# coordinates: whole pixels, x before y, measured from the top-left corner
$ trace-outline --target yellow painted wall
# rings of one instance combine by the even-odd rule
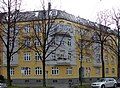
[[[34,52],[33,51],[24,49],[25,50],[21,50],[19,53],[19,58],[18,65],[14,67],[15,71],[15,72],[14,76],[10,76],[14,79],[22,79],[35,78],[37,79],[38,78],[42,79],[42,75],[39,76],[35,75],[35,67],[41,67],[42,69],[42,65],[41,61],[37,61],[36,63],[34,56]],[[48,77],[46,78],[51,79],[53,79],[51,78],[55,79],[74,78],[78,78],[79,76],[80,60],[79,62],[78,56],[76,60],[76,65],[72,66],[71,66],[73,70],[72,71],[73,74],[71,75],[67,75],[66,72],[66,68],[70,66],[55,66],[59,68],[59,74],[57,75],[52,75],[51,72],[53,66],[51,66],[47,65],[46,67],[46,71],[48,71]],[[89,63],[84,60],[83,62],[83,66],[84,68],[89,67],[91,68],[90,76],[88,77],[101,77],[101,70],[100,71],[100,75],[96,75],[96,70],[97,68],[93,66],[93,61],[92,63],[93,59],[92,61],[93,58],[91,58],[91,62],[89,62]],[[21,73],[21,67],[30,67],[31,69],[31,74],[28,76],[23,76]],[[110,64],[106,66],[106,67],[110,68],[114,67],[116,68],[115,70],[115,74],[112,74],[111,72],[111,68],[108,75],[107,73],[107,76],[116,76],[117,74],[117,64]],[[90,28],[85,27],[85,26],[74,23],[68,21],[62,20],[59,21],[64,22],[64,24],[70,25],[71,24],[75,26],[78,26],[82,28],[88,29]],[[24,61],[24,52],[26,51],[30,51],[31,59],[30,61]],[[6,68],[4,67],[0,67],[2,68],[1,70],[1,74],[5,76],[6,76]],[[28,22],[24,22],[26,23],[20,23],[21,27],[21,29],[22,31],[22,26]],[[23,32],[21,31],[21,33],[20,37],[22,37],[23,33],[22,35]],[[87,78],[86,74],[85,77]],[[32,36],[32,31],[31,34]],[[101,67],[99,68],[101,69]]]

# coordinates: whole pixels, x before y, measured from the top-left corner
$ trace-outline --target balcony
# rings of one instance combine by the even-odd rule
[[[56,65],[71,65],[71,64],[70,60],[58,60],[57,62],[56,60]]]
[[[100,62],[93,62],[93,66],[96,67],[101,67],[102,65],[102,63]]]

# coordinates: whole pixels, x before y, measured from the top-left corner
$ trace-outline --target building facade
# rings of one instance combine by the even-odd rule
[[[53,10],[54,15],[59,12],[59,14],[55,22],[59,25],[57,25],[57,30],[60,30],[61,32],[55,36],[55,43],[60,42],[62,42],[61,43],[60,47],[53,52],[47,57],[46,62],[46,82],[51,84],[52,83],[69,83],[69,81],[73,82],[74,83],[79,83],[80,75],[80,71],[81,65],[83,68],[82,77],[84,81],[89,81],[102,77],[102,72],[101,67],[102,65],[100,57],[101,56],[100,51],[100,45],[99,43],[95,43],[89,44],[88,41],[90,42],[93,34],[98,28],[95,27],[97,24],[79,17],[76,17],[63,11],[57,10]],[[12,56],[11,61],[11,67],[10,72],[11,78],[13,83],[18,84],[41,84],[42,82],[43,76],[42,63],[41,61],[42,53],[40,57],[40,55],[34,51],[28,48],[24,48]],[[29,11],[31,12],[27,12],[23,13],[25,17],[26,13],[30,18],[26,20],[24,20],[17,22],[18,28],[19,31],[20,29],[20,35],[19,33],[17,40],[16,38],[16,46],[14,49],[18,48],[19,46],[17,43],[17,41],[22,41],[20,40],[25,39],[25,45],[30,46],[31,46],[33,42],[32,41],[31,39],[27,38],[27,36],[33,36],[33,21],[36,22],[36,20],[31,19],[34,18],[39,17],[41,16],[40,11]],[[105,73],[106,78],[107,77],[117,77],[117,58],[109,48],[110,47],[105,47],[110,52],[108,52],[104,50]],[[1,69],[0,74],[6,77],[7,74],[6,69],[6,57],[5,53],[6,49],[4,47],[3,49],[4,52],[1,52]],[[84,41],[82,47],[83,47],[83,51],[82,58],[81,57],[81,48],[76,44],[80,41],[77,40],[82,40],[82,38],[87,41]],[[35,43],[38,47],[40,45],[38,41],[36,40],[35,39]],[[36,30],[40,30],[38,26],[36,24]],[[50,49],[52,50],[54,47],[53,45]],[[90,45],[86,47],[86,44]],[[52,38],[51,36],[48,38]],[[12,33],[12,28],[11,31]]]

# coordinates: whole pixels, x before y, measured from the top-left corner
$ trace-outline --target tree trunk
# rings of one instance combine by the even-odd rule
[[[105,76],[105,71],[104,66],[105,68],[104,64],[103,51],[103,42],[101,40],[101,55],[102,67],[102,78],[106,77]]]
[[[45,74],[45,61],[44,58],[42,63],[43,65],[43,87],[46,87],[46,83]]]
[[[7,85],[10,86],[12,85],[11,81],[10,72],[10,63],[9,56],[7,56]]]

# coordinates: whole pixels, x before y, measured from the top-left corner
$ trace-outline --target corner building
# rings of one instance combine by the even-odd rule
[[[53,10],[53,11],[55,15],[59,11],[59,15],[57,19],[56,18],[56,22],[58,25],[58,29],[62,29],[64,32],[60,32],[62,33],[56,35],[55,42],[60,42],[61,39],[64,34],[65,36],[60,47],[54,52],[46,59],[46,82],[50,84],[53,83],[67,83],[70,81],[74,83],[79,83],[79,79],[82,75],[83,80],[83,81],[87,81],[89,82],[96,79],[101,77],[102,75],[102,70],[101,68],[102,64],[100,58],[100,44],[96,43],[93,43],[88,47],[83,50],[83,57],[81,60],[80,54],[80,47],[75,42],[82,39],[81,34],[81,29],[84,33],[88,33],[83,35],[84,40],[91,41],[91,37],[94,33],[94,31],[98,28],[94,29],[95,24],[96,26],[99,25],[95,23],[79,17],[75,17],[75,16],[60,10]],[[42,84],[42,73],[43,75],[42,68],[42,64],[38,54],[35,52],[27,48],[21,50],[12,57],[11,62],[11,67],[10,71],[12,82],[16,84]],[[37,21],[32,19],[32,18],[36,18],[42,15],[38,14],[42,11],[31,11],[29,12],[23,12],[24,16],[27,16],[31,17],[26,20],[20,21],[16,24],[19,26],[20,33],[17,39],[18,40],[28,38],[25,36],[32,36],[33,29],[32,31],[33,24],[33,20],[34,22]],[[114,52],[110,51],[112,53],[108,53],[106,52],[108,51],[104,52],[105,72],[105,76],[108,77],[117,77],[117,57],[113,56],[112,58],[113,53]],[[6,59],[5,54],[1,52],[1,70],[0,74],[6,77]],[[30,46],[32,42],[28,39],[27,39],[26,44]],[[80,73],[81,62],[82,60],[82,65],[83,69],[81,76]],[[38,28],[36,24],[36,29],[40,30],[39,29],[39,26]],[[66,32],[67,31],[66,35],[63,33]],[[38,45],[39,47],[39,43],[35,43]],[[16,48],[19,47],[18,45]],[[4,47],[3,50],[5,50]]]

